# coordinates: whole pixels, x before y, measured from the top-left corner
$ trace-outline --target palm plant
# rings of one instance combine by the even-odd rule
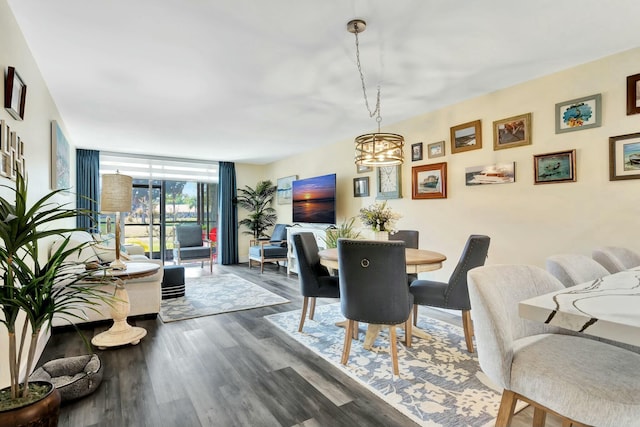
[[[266,236],[265,231],[276,224],[277,216],[275,209],[271,206],[277,187],[269,180],[263,181],[259,181],[254,189],[248,186],[243,189],[238,189],[237,204],[241,207],[249,211],[248,216],[240,221],[239,225],[249,228],[243,233],[252,235],[255,240]]]
[[[17,175],[15,188],[4,185],[15,197],[12,201],[0,196],[0,269],[2,280],[0,284],[0,309],[4,316],[0,321],[7,329],[9,345],[9,360],[7,365],[10,372],[10,392],[0,396],[0,407],[18,406],[30,401],[28,377],[33,368],[36,345],[41,331],[49,325],[54,315],[58,313],[73,317],[80,317],[71,310],[80,304],[97,305],[100,300],[110,302],[108,293],[97,288],[98,283],[87,282],[90,274],[83,264],[69,261],[70,256],[79,250],[78,246],[69,248],[69,234],[43,264],[40,260],[40,242],[47,237],[64,235],[77,229],[56,226],[61,221],[68,220],[89,213],[79,209],[72,209],[54,202],[52,198],[65,189],[51,191],[29,207],[27,203],[27,184],[23,176]],[[24,378],[19,379],[19,370],[27,345],[29,350],[26,356],[26,369]],[[21,317],[25,317],[20,329],[16,327]],[[15,335],[17,330],[22,330],[20,336]]]
[[[327,249],[332,248],[337,248],[337,243],[339,238],[343,238],[356,239],[360,236],[360,232],[354,229],[354,225],[355,217],[351,217],[345,221],[336,228],[331,229],[326,231],[326,236],[322,238],[325,244]]]

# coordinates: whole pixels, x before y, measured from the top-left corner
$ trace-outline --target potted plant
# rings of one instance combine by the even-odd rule
[[[395,223],[401,216],[391,210],[384,201],[383,203],[376,203],[365,208],[361,208],[359,212],[359,218],[363,224],[370,227],[376,236],[376,239],[387,240],[389,232],[393,233],[395,230]]]
[[[249,230],[243,232],[251,235],[256,240],[262,237],[266,237],[265,231],[276,224],[277,217],[275,209],[271,206],[277,187],[269,180],[265,180],[257,183],[255,189],[247,186],[243,189],[238,189],[239,194],[237,197],[237,202],[239,206],[249,211],[249,216],[239,221],[239,225],[246,226]]]
[[[53,201],[54,196],[64,190],[53,190],[29,207],[27,201],[27,183],[19,173],[14,188],[6,185],[0,186],[12,194],[12,201],[0,196],[0,309],[3,315],[0,321],[6,328],[8,335],[8,363],[0,362],[0,370],[8,367],[10,375],[10,386],[0,390],[0,425],[30,425],[20,417],[33,411],[34,407],[45,406],[45,412],[51,412],[57,418],[60,399],[52,384],[45,383],[29,384],[29,375],[33,369],[37,341],[43,328],[48,328],[53,317],[57,312],[72,317],[80,317],[70,311],[80,303],[90,306],[98,304],[99,300],[110,302],[109,294],[96,288],[99,283],[86,282],[91,272],[82,264],[70,261],[70,257],[79,247],[69,247],[70,232],[78,229],[62,227],[58,221],[65,221],[87,213],[78,209],[70,209]],[[62,244],[43,263],[41,251],[42,239],[63,235]],[[26,360],[26,369],[23,377],[19,378],[21,363]]]
[[[354,229],[354,225],[355,217],[352,217],[346,220],[336,228],[329,229],[326,233],[326,236],[322,238],[325,244],[327,249],[332,248],[336,248],[338,239],[343,238],[356,239],[360,236],[360,232]]]

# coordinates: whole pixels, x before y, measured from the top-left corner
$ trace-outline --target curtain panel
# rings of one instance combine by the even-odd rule
[[[76,149],[76,204],[77,208],[89,211],[90,215],[77,217],[77,227],[92,232],[98,232],[99,196],[99,151],[95,150]]]
[[[239,263],[238,252],[238,220],[236,200],[236,183],[235,164],[232,162],[219,162],[219,209],[218,240],[220,244],[218,247],[218,259],[220,263],[224,265],[235,264]]]

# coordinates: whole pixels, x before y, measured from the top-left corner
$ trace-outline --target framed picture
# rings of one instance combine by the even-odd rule
[[[532,144],[531,135],[531,113],[525,114],[504,119],[493,122],[493,132],[494,150],[510,148]]]
[[[467,186],[511,183],[515,182],[515,162],[508,163],[504,163],[489,165],[471,167],[465,168],[465,182]]]
[[[378,167],[376,172],[377,180],[377,194],[376,199],[396,199],[402,197],[401,184],[401,169],[399,165],[394,166],[388,166]]]
[[[363,173],[370,172],[374,169],[373,168],[372,166],[362,165],[356,165],[357,169],[357,173]]]
[[[277,204],[292,204],[292,182],[298,179],[298,175],[289,176],[277,179]]]
[[[481,120],[474,121],[455,126],[450,128],[451,140],[451,152],[456,153],[479,149],[482,149]]]
[[[423,144],[421,141],[420,143],[416,143],[411,145],[412,161],[418,161],[423,159]]]
[[[534,184],[541,184],[567,182],[576,182],[576,161],[575,156],[576,152],[575,149],[566,151],[543,154],[538,155],[534,155]]]
[[[447,167],[447,162],[412,167],[412,199],[433,199],[446,198],[446,189],[447,185],[446,181]]]
[[[597,94],[556,104],[555,111],[556,133],[562,133],[592,128],[601,126],[601,94]]]
[[[51,186],[52,190],[70,188],[70,153],[69,144],[61,129],[54,119],[51,123],[51,138],[52,142],[51,147]]]
[[[439,142],[428,144],[427,148],[428,154],[428,158],[434,158],[441,157],[445,155],[445,141],[439,141]]]
[[[7,178],[11,178],[11,153],[10,148],[11,143],[12,133],[9,127],[4,120],[0,120],[0,176]]]
[[[636,74],[627,77],[627,115],[631,115],[640,113],[640,74]]]
[[[631,134],[609,137],[609,152],[610,174],[610,181],[619,180],[636,179],[640,179],[640,133]]]
[[[369,177],[359,177],[353,179],[354,197],[365,197],[369,196]]]
[[[15,67],[8,67],[5,83],[5,108],[14,119],[19,120],[24,120],[26,97],[27,86],[15,70]]]

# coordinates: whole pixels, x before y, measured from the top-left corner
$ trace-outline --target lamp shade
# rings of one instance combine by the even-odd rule
[[[132,177],[117,173],[115,174],[106,174],[102,175],[101,204],[101,212],[128,212],[131,210],[132,198]]]

